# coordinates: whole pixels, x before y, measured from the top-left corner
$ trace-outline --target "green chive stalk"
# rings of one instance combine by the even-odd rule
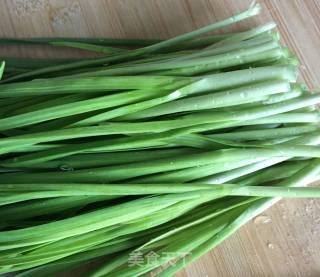
[[[298,82],[298,58],[287,48],[281,45],[280,34],[273,30],[277,25],[272,22],[240,32],[202,37],[206,33],[234,24],[257,14],[260,10],[260,5],[253,3],[247,10],[234,16],[167,40],[88,38],[0,38],[0,44],[38,44],[81,49],[90,52],[100,53],[100,57],[41,59],[6,57],[0,65],[0,212],[2,221],[0,225],[0,273],[18,272],[16,277],[54,276],[104,258],[104,264],[88,275],[96,277],[107,276],[141,276],[150,272],[163,276],[170,276],[213,248],[255,216],[277,202],[280,198],[320,197],[320,188],[304,186],[320,179],[320,156],[319,113],[316,106],[320,103],[319,93],[310,91],[307,86]],[[153,264],[130,265],[129,257],[139,251],[144,262],[150,252],[160,256]],[[176,265],[159,272],[159,268],[175,261]],[[180,252],[189,252],[188,256],[182,257]]]

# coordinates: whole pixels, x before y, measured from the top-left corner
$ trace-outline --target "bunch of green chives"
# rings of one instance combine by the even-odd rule
[[[103,265],[86,276],[141,276],[152,271],[162,277],[172,275],[213,248],[251,219],[284,197],[320,197],[320,189],[303,187],[320,178],[320,142],[319,113],[316,107],[320,102],[320,95],[297,82],[299,61],[289,50],[281,45],[273,22],[243,32],[206,36],[202,35],[259,14],[260,6],[254,3],[244,12],[189,33],[166,40],[40,38],[26,39],[0,38],[0,44],[48,44],[60,47],[71,47],[102,53],[100,58],[72,59],[35,59],[3,58],[0,69],[0,273],[15,272],[18,277],[53,276],[99,259],[104,261]]]

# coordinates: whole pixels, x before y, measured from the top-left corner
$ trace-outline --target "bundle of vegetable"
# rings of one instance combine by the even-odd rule
[[[50,44],[104,53],[104,57],[85,59],[25,59],[5,58],[0,67],[1,82],[0,87],[0,215],[0,273],[19,271],[16,276],[51,276],[105,256],[106,263],[88,276],[139,276],[154,270],[161,276],[170,276],[214,247],[255,216],[274,204],[282,197],[320,197],[320,189],[302,187],[320,178],[320,151],[319,114],[315,106],[320,102],[320,94],[309,92],[305,85],[297,83],[297,59],[288,49],[280,45],[278,32],[273,31],[275,24],[271,23],[243,32],[198,38],[203,34],[226,26],[255,15],[259,12],[260,6],[254,3],[247,11],[192,32],[165,41],[100,39],[0,39],[1,44],[23,43],[36,44]],[[157,270],[168,264],[172,265],[161,271]]]

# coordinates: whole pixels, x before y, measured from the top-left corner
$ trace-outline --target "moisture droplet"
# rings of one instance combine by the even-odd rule
[[[254,218],[254,223],[257,224],[266,224],[271,222],[271,218],[265,215],[260,215]]]
[[[270,249],[274,249],[274,245],[272,243],[268,242],[267,245],[268,248]]]
[[[308,214],[311,210],[311,207],[309,205],[305,205],[305,210]]]
[[[66,164],[64,164],[59,167],[61,171],[73,171],[74,170],[73,167],[70,166]]]

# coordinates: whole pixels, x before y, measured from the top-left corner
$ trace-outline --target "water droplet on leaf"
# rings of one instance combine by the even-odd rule
[[[64,164],[59,167],[61,171],[73,171],[74,170],[73,167],[70,166],[66,164]]]

